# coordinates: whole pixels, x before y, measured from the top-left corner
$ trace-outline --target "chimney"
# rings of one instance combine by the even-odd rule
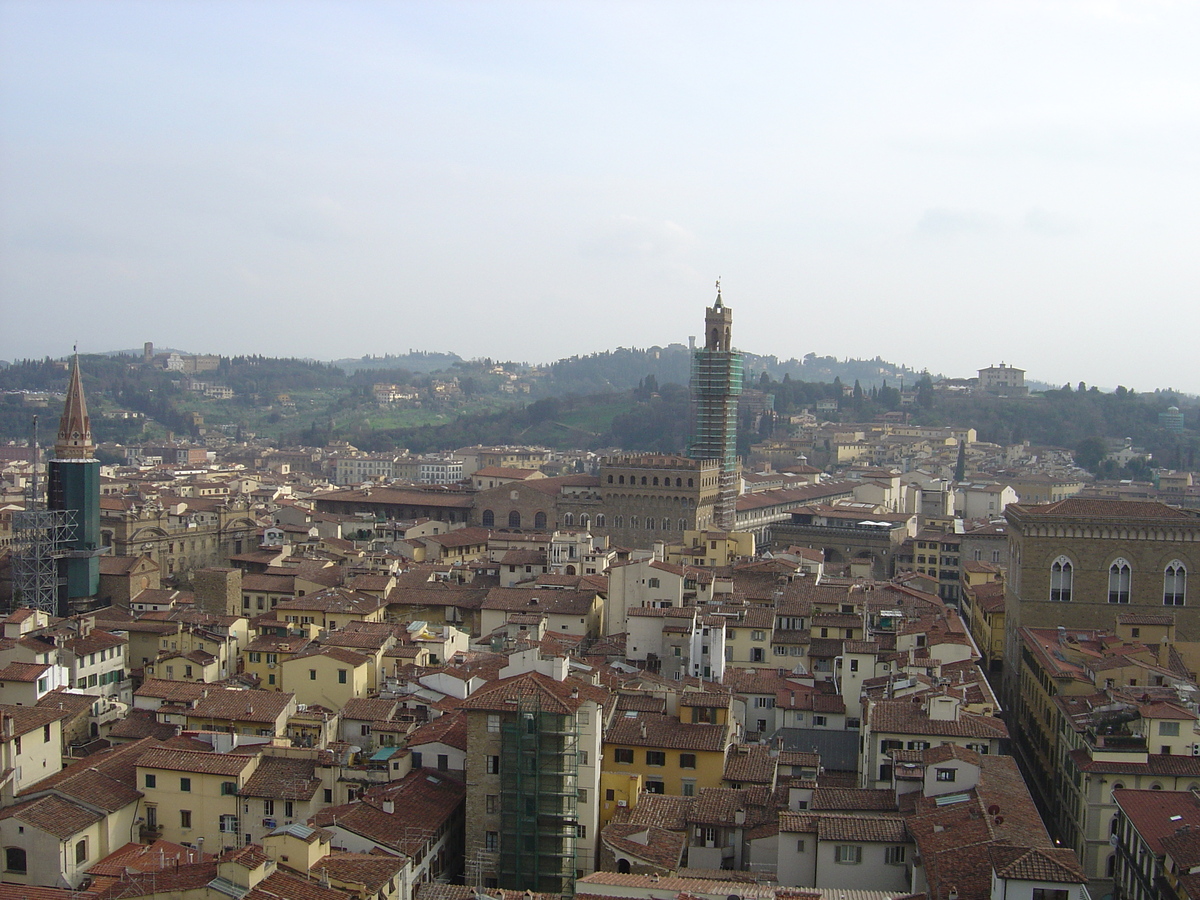
[[[382,807],[383,812],[390,815],[395,813],[395,804],[393,799],[383,800]]]
[[[644,741],[647,737],[647,731],[646,726],[644,721],[640,723],[640,731],[641,737]]]

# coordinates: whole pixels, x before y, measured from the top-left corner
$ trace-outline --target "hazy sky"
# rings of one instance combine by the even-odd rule
[[[0,0],[0,359],[124,348],[151,342],[201,352],[338,357],[429,349],[538,362],[620,346],[666,344],[698,333],[718,275],[735,316],[734,344],[755,353],[876,357],[961,376],[1001,360],[1027,369],[1030,379],[1200,390],[1200,4],[1152,2],[638,2],[361,2]]]

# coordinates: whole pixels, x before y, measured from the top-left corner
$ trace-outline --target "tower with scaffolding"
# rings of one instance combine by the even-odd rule
[[[47,463],[48,483],[44,498],[39,477],[40,449],[35,418],[33,475],[24,510],[13,515],[14,545],[13,572],[14,606],[40,609],[52,615],[67,616],[74,606],[92,601],[98,591],[100,543],[99,490],[100,462],[94,458],[94,447],[81,380],[77,353],[73,361],[66,399],[55,445],[55,457]]]
[[[490,683],[462,701],[467,718],[467,789],[465,874],[467,883],[484,892],[494,888],[572,896],[576,877],[594,870],[596,809],[588,797],[595,797],[599,784],[595,764],[600,752],[599,704],[582,683],[569,681],[566,658],[540,659],[533,650],[511,664],[524,670]]]
[[[718,528],[732,531],[736,524],[736,504],[739,463],[737,453],[738,399],[743,387],[743,358],[740,352],[732,349],[731,340],[732,311],[724,306],[718,279],[715,305],[706,309],[704,347],[694,351],[690,383],[693,421],[692,436],[688,454],[693,459],[713,459],[720,460],[719,493],[715,508],[715,517]]]
[[[537,695],[519,697],[516,716],[502,724],[501,781],[501,810],[507,827],[501,841],[498,861],[499,887],[557,894],[573,894],[576,863],[578,776],[578,738],[575,716],[545,711]]]

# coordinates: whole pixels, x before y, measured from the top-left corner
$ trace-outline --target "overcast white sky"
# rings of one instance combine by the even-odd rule
[[[875,357],[960,376],[1003,359],[1038,380],[1200,391],[1200,50],[1200,6],[1193,2],[1006,2],[396,2],[0,0],[0,359],[134,347],[147,340],[196,352],[340,357],[424,349],[538,362],[620,346],[666,344],[698,333],[718,274],[735,315],[735,345],[757,353]]]

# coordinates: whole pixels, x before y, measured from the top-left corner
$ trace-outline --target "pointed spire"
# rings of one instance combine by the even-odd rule
[[[55,446],[55,458],[60,459],[92,459],[94,448],[81,378],[78,355],[76,347],[66,399]]]

